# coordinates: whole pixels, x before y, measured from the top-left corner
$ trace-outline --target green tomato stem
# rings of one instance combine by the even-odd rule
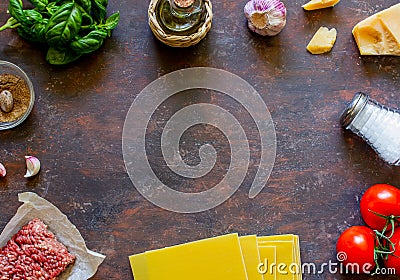
[[[367,210],[380,217],[386,219],[386,222],[384,227],[382,231],[382,233],[385,233],[390,223],[391,227],[391,234],[387,237],[390,238],[392,237],[394,233],[395,223],[399,221],[400,220],[400,216],[391,215],[387,216],[381,214],[376,212],[369,209]]]
[[[395,248],[394,243],[389,239],[391,238],[384,235],[384,234],[376,230],[374,230],[378,243],[379,246],[375,248],[374,252],[381,255],[381,256],[385,255],[392,254],[395,252]],[[383,246],[380,239],[382,239],[386,240],[389,244],[387,247]]]
[[[397,221],[397,218],[394,216],[389,216],[392,217],[388,219],[388,223],[390,220],[391,226],[391,234],[387,237],[390,238],[393,236],[395,227],[395,221]]]

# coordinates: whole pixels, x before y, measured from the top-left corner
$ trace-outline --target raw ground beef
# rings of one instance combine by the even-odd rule
[[[53,233],[48,230],[46,225],[39,219],[33,219],[8,241],[7,245],[0,250],[0,280],[41,280],[54,279],[65,270],[67,266],[75,261],[75,256],[69,253],[67,249],[64,245],[57,241]]]

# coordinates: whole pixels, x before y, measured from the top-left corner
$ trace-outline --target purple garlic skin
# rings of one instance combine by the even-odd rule
[[[0,178],[7,176],[6,175],[6,170],[5,166],[1,163],[0,164]]]
[[[278,0],[251,0],[244,6],[244,12],[246,17],[248,21],[248,27],[254,32],[259,34],[263,36],[274,36],[281,32],[281,30],[285,27],[286,23],[286,8],[282,2]]]
[[[26,167],[27,167],[26,173],[23,177],[28,178],[37,175],[40,170],[40,163],[39,159],[33,156],[25,156]]]

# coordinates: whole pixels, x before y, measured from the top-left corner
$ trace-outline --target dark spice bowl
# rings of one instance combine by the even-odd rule
[[[21,68],[14,64],[9,62],[0,60],[0,95],[3,90],[8,90],[12,94],[14,102],[12,110],[6,113],[0,107],[0,130],[4,130],[12,128],[22,123],[29,115],[34,105],[35,97],[34,89],[31,81],[25,72]]]

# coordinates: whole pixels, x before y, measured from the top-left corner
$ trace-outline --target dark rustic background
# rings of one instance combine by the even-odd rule
[[[288,11],[287,26],[277,37],[266,38],[250,33],[242,11],[246,1],[214,1],[214,19],[212,29],[206,38],[196,46],[186,49],[174,49],[163,45],[154,38],[147,24],[147,1],[110,1],[107,12],[121,11],[121,22],[111,37],[99,51],[65,67],[54,67],[45,63],[45,50],[20,38],[15,31],[7,30],[0,34],[0,59],[18,64],[32,77],[37,96],[35,106],[29,118],[17,128],[0,132],[0,161],[7,166],[8,176],[0,181],[0,228],[4,227],[19,206],[16,194],[26,191],[36,192],[60,208],[78,228],[86,240],[89,248],[108,256],[93,279],[132,279],[127,255],[152,249],[232,232],[263,235],[291,233],[300,235],[303,262],[321,263],[335,260],[335,243],[340,233],[349,226],[363,224],[359,211],[359,199],[366,188],[375,183],[389,183],[400,187],[400,168],[386,166],[365,143],[339,126],[339,115],[356,91],[366,92],[388,106],[399,107],[400,61],[398,57],[360,57],[351,32],[356,22],[399,1],[342,0],[335,8],[306,12],[300,6],[307,1],[285,1]],[[242,187],[226,202],[214,209],[196,214],[178,214],[160,209],[146,200],[136,191],[126,172],[122,155],[121,135],[125,117],[131,104],[140,91],[153,80],[172,71],[195,66],[215,67],[229,71],[245,79],[261,94],[271,113],[277,134],[277,155],[274,169],[266,187],[255,199],[249,200],[247,195],[256,167],[252,165]],[[257,145],[258,138],[246,113],[237,112],[235,101],[219,93],[206,92],[200,96],[189,93],[176,95],[156,115],[147,142],[149,151],[157,156],[154,162],[162,162],[158,139],[166,119],[176,108],[202,101],[220,105],[234,112],[248,132],[253,149],[251,154],[255,164],[260,151]],[[198,164],[197,146],[212,141],[220,152],[215,174],[195,183],[194,189],[215,185],[229,166],[230,151],[226,139],[217,129],[200,126],[185,133],[181,148],[188,163]],[[337,42],[330,53],[317,56],[310,55],[305,48],[314,33],[322,25],[337,28]],[[41,160],[42,168],[38,176],[28,180],[24,178],[26,154],[35,155]],[[368,279],[373,278],[326,273],[321,275],[304,275],[304,279]],[[8,19],[6,0],[0,4],[0,23]],[[162,175],[166,171],[160,163],[154,169]],[[176,180],[163,175],[166,182]],[[384,275],[374,279],[389,279]]]

